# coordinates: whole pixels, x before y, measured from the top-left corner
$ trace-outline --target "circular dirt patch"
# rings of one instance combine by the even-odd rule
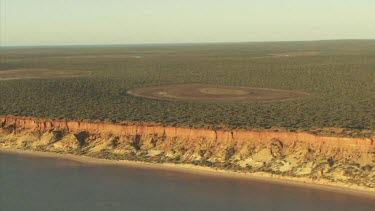
[[[237,101],[247,102],[277,101],[293,99],[301,97],[305,97],[309,95],[308,93],[288,90],[271,89],[263,88],[242,87],[230,86],[214,85],[192,84],[172,84],[170,85],[165,85],[146,87],[131,89],[127,93],[134,96],[156,99],[186,101],[218,102],[239,102]]]

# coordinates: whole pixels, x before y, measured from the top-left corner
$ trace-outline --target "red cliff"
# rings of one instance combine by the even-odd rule
[[[65,130],[71,132],[75,132],[86,131],[92,134],[111,134],[120,136],[127,135],[155,136],[160,137],[162,136],[171,138],[176,137],[183,139],[187,139],[192,141],[201,139],[210,140],[214,140],[220,142],[232,141],[243,142],[264,142],[272,140],[278,140],[286,144],[298,142],[302,142],[313,145],[318,145],[322,147],[332,147],[344,149],[358,149],[362,151],[373,152],[375,151],[375,146],[374,141],[370,138],[358,138],[336,137],[322,136],[298,132],[280,132],[262,131],[240,130],[229,131],[219,130],[196,129],[173,127],[153,126],[131,125],[125,125],[101,123],[55,120],[39,119],[24,117],[2,116],[0,119],[0,124],[5,125],[24,128],[44,131],[49,130]]]

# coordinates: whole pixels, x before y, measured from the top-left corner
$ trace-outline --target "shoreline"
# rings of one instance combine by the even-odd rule
[[[335,192],[341,194],[351,195],[357,197],[363,197],[375,200],[375,190],[371,190],[359,187],[345,186],[345,184],[336,183],[337,185],[328,184],[323,181],[314,181],[310,179],[280,176],[264,173],[244,173],[225,170],[219,170],[208,167],[192,165],[192,164],[157,163],[151,163],[139,161],[119,160],[112,160],[96,158],[83,155],[63,154],[52,152],[37,151],[5,148],[0,148],[0,153],[4,153],[15,154],[23,156],[31,156],[49,158],[68,160],[91,165],[120,166],[134,168],[166,171],[191,174],[198,175],[202,175],[208,177],[214,177],[228,179],[259,181],[272,184],[293,186],[299,188],[306,188],[325,191]]]

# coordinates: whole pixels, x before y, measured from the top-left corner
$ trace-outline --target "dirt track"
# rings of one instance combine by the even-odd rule
[[[41,69],[17,69],[13,70],[8,70],[0,71],[0,81],[3,80],[8,80],[29,79],[34,79],[53,78],[64,78],[77,77],[86,76],[91,74],[91,72],[87,71],[71,71],[61,70]]]

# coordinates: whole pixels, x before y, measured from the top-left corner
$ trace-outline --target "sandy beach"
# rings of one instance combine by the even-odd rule
[[[149,169],[170,171],[186,173],[187,174],[193,174],[211,177],[220,177],[229,179],[254,180],[270,183],[295,186],[297,188],[305,188],[316,189],[335,192],[361,197],[371,198],[375,200],[375,191],[374,189],[359,187],[354,187],[339,183],[330,184],[326,181],[320,181],[303,178],[294,178],[264,173],[243,173],[225,170],[219,170],[207,167],[197,166],[189,164],[179,164],[165,163],[161,164],[157,163],[149,163],[136,161],[118,160],[110,160],[94,158],[86,156],[67,154],[61,154],[50,152],[45,152],[2,148],[1,148],[0,149],[0,153],[7,153],[18,154],[24,156],[35,156],[40,157],[64,159],[91,165],[104,165],[121,166],[135,168]]]

